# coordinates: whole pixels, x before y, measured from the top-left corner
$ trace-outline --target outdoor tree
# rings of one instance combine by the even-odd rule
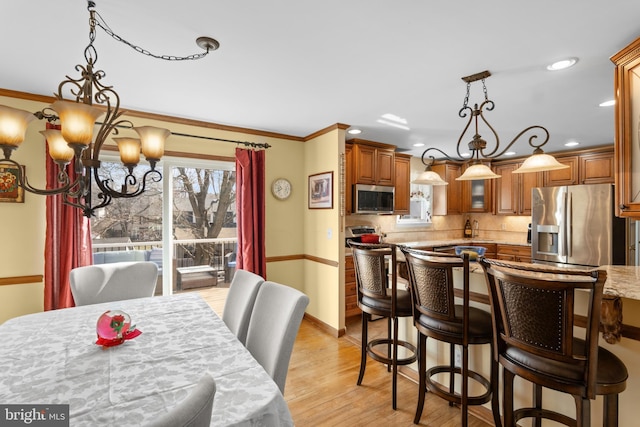
[[[193,238],[197,239],[217,237],[227,221],[234,219],[228,216],[229,209],[235,201],[235,172],[196,168],[177,167],[174,185],[174,213],[174,225],[183,230],[189,230]],[[201,244],[196,244],[193,250],[194,265],[210,264],[211,258],[218,254],[212,253],[211,245]],[[186,211],[180,206],[179,197],[186,198],[189,204],[190,210]]]

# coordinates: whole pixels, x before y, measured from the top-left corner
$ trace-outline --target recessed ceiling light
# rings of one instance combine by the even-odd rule
[[[468,153],[463,153],[462,152],[461,157],[466,158],[471,157],[471,153],[470,153],[466,152]]]
[[[509,151],[503,154],[506,156],[512,156],[516,154],[517,153],[513,151]]]
[[[561,60],[553,63],[547,66],[547,70],[553,71],[562,70],[570,67],[576,64],[578,60],[577,58],[569,58],[567,59]]]
[[[413,146],[416,147],[421,147],[425,145],[424,143],[414,143]]]
[[[347,131],[349,134],[354,135],[360,134],[362,132],[361,130],[356,128],[352,128]]]
[[[599,104],[600,107],[607,107],[615,105],[615,100],[607,100],[609,101],[605,101]]]
[[[571,147],[579,145],[579,142],[575,141],[571,141],[564,144],[564,145],[568,147]]]

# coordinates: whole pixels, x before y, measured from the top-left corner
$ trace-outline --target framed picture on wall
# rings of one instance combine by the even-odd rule
[[[24,203],[24,189],[18,185],[20,172],[17,166],[11,165],[0,165],[0,202]],[[24,177],[25,167],[20,165],[22,175]]]
[[[333,208],[333,171],[308,176],[308,209],[329,209]]]

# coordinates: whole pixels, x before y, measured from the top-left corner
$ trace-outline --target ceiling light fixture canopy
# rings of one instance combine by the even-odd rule
[[[523,135],[530,135],[527,142],[534,149],[533,153],[514,173],[534,172],[567,168],[569,166],[560,164],[556,159],[549,155],[544,153],[541,148],[549,141],[549,133],[547,129],[539,125],[530,126],[521,131],[505,148],[501,150],[499,136],[483,115],[485,110],[489,111],[493,110],[495,106],[494,102],[489,99],[485,81],[491,74],[488,70],[465,77],[461,79],[467,83],[467,89],[463,104],[458,114],[462,118],[469,118],[458,140],[456,148],[458,158],[451,157],[443,151],[434,147],[427,148],[422,155],[422,161],[429,171],[435,159],[431,152],[437,151],[445,159],[466,163],[470,163],[461,176],[455,179],[460,181],[471,180],[482,180],[499,178],[487,164],[506,153]],[[479,80],[483,82],[484,101],[478,106],[477,102],[472,109],[469,105],[470,87],[472,83]],[[475,128],[475,133],[468,145],[471,155],[469,159],[464,160],[460,148],[465,135],[473,123]],[[479,127],[482,122],[493,135],[495,145],[490,152],[487,148],[487,142],[479,133]],[[534,143],[540,135],[544,139],[538,144]]]
[[[14,184],[33,194],[52,195],[63,194],[63,203],[82,209],[84,216],[91,217],[97,209],[108,206],[114,198],[134,198],[144,193],[148,183],[161,181],[162,177],[156,166],[164,154],[164,142],[172,134],[169,130],[149,126],[135,127],[132,122],[120,118],[125,112],[120,110],[120,99],[113,87],[103,84],[102,80],[106,75],[104,71],[94,69],[98,55],[94,45],[97,25],[115,39],[122,42],[140,52],[158,59],[171,60],[200,59],[219,47],[219,43],[210,37],[199,37],[195,42],[206,52],[182,57],[163,55],[156,55],[127,41],[112,32],[104,20],[95,10],[95,1],[88,0],[89,14],[89,43],[84,51],[86,66],[76,65],[75,69],[81,74],[75,79],[68,76],[59,85],[55,96],[57,100],[49,107],[35,113],[0,105],[0,143],[4,156],[0,161],[0,167],[10,168],[17,178]],[[57,186],[50,189],[39,189],[30,185],[20,164],[10,158],[12,153],[24,141],[28,124],[36,118],[60,123],[60,130],[52,129],[41,131],[48,143],[50,156],[58,164]],[[115,189],[111,179],[103,179],[99,176],[100,164],[99,155],[108,138],[119,133],[119,129],[131,129],[137,132],[139,138],[122,137],[113,138],[117,145],[122,163],[128,171],[119,190]],[[140,160],[140,152],[151,166],[139,180],[132,172]],[[98,187],[97,204],[93,205],[92,188],[93,182]],[[73,161],[76,177],[73,181],[66,166]]]

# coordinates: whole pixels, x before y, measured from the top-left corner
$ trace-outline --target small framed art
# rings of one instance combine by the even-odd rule
[[[0,202],[24,203],[24,189],[18,185],[20,173],[17,166],[9,165],[0,165]],[[24,175],[24,166],[21,166],[21,171],[23,177]]]
[[[333,208],[333,171],[308,176],[308,209],[329,209]]]

